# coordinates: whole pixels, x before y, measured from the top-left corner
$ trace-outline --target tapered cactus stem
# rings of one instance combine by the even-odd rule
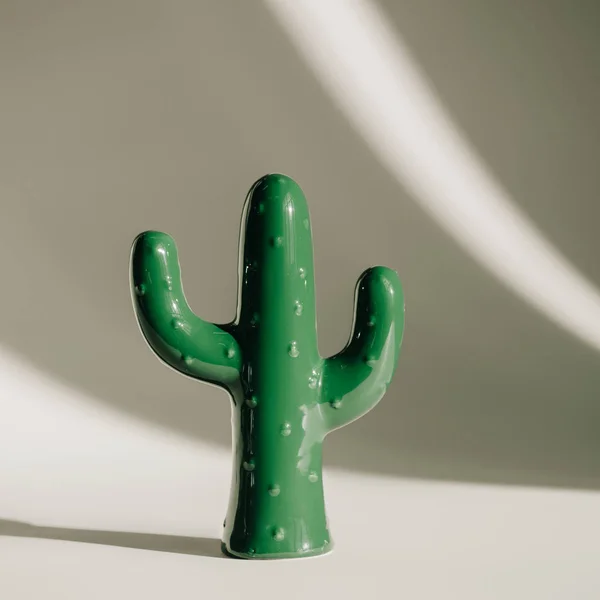
[[[349,343],[340,353],[324,361],[321,402],[327,405],[321,411],[329,432],[353,421],[372,409],[383,397],[392,378],[397,363],[404,326],[404,300],[401,285],[396,271],[383,267],[376,267],[366,270],[358,281],[356,291],[354,326]]]
[[[131,260],[131,272],[134,306],[140,328],[147,342],[160,359],[182,373],[227,388],[233,388],[239,380],[241,369],[241,355],[238,343],[222,326],[207,322],[195,315],[188,305],[182,287],[177,248],[172,238],[163,232],[148,231],[138,236],[133,244]]]

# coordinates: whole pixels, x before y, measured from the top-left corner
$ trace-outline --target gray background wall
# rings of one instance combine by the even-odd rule
[[[600,372],[598,355],[519,300],[458,247],[391,178],[329,100],[262,2],[173,0],[31,1],[0,1],[0,225],[3,292],[0,296],[0,342],[55,377],[93,394],[97,401],[187,435],[226,446],[230,439],[228,401],[222,392],[180,377],[158,363],[142,341],[133,318],[128,287],[128,251],[135,234],[150,227],[170,232],[179,243],[186,292],[193,307],[205,319],[225,321],[235,313],[238,224],[243,198],[252,182],[266,172],[283,171],[298,180],[310,202],[314,230],[321,353],[336,353],[349,336],[354,284],[361,271],[370,264],[384,263],[399,270],[407,295],[407,329],[399,371],[385,399],[371,414],[327,439],[326,463],[346,468],[431,478],[596,488],[600,482]],[[600,285],[597,257],[600,177],[597,166],[600,94],[600,10],[594,1],[378,1],[454,118],[492,171],[550,240],[594,282]]]

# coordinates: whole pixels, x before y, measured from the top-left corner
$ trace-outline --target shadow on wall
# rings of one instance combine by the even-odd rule
[[[178,0],[167,5],[157,0],[142,5],[131,0],[75,7],[64,2],[54,11],[37,12],[39,1],[24,6],[12,0],[0,7],[0,65],[4,89],[0,103],[0,177],[3,280],[9,283],[0,297],[0,341],[35,364],[115,408],[194,437],[229,446],[229,406],[225,393],[182,377],[159,364],[140,337],[131,308],[128,284],[128,260],[131,241],[143,229],[160,229],[171,233],[179,244],[184,284],[191,304],[204,319],[227,322],[235,312],[238,226],[244,195],[251,183],[265,172],[282,171],[298,180],[309,200],[314,227],[320,344],[324,355],[338,351],[350,332],[353,287],[360,272],[371,264],[384,263],[399,270],[407,296],[407,330],[398,373],[385,399],[371,414],[332,435],[326,446],[326,463],[344,468],[418,477],[594,488],[600,487],[599,357],[522,304],[454,245],[389,178],[323,94],[265,10],[224,2],[207,9]],[[588,276],[600,284],[595,243],[598,206],[594,201],[600,182],[597,170],[587,169],[600,125],[585,118],[595,101],[579,96],[567,112],[551,115],[563,122],[561,151],[548,150],[547,112],[539,110],[541,99],[551,106],[543,78],[537,90],[520,82],[530,70],[534,80],[543,54],[513,63],[501,43],[485,45],[486,31],[505,42],[520,4],[495,2],[505,20],[467,13],[480,33],[477,57],[464,49],[474,40],[461,34],[458,18],[441,19],[444,2],[424,2],[456,35],[437,40],[438,52],[432,55],[431,14],[411,3],[389,15],[411,23],[410,44],[425,56],[428,73],[463,125],[516,198],[528,198],[526,208]],[[512,143],[505,124],[512,118],[520,123]],[[502,91],[502,103],[488,96],[490,86]],[[551,22],[546,46],[553,45]],[[568,189],[571,202],[561,204]]]

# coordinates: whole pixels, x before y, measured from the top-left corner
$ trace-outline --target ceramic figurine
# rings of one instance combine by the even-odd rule
[[[259,179],[250,189],[244,206],[240,238],[239,295],[236,319],[226,324],[212,324],[196,316],[185,301],[176,246],[170,235],[154,231],[144,232],[134,240],[131,257],[132,296],[138,321],[146,341],[162,361],[183,374],[224,388],[232,399],[233,452],[232,488],[222,536],[222,551],[231,556],[250,559],[309,557],[329,552],[333,548],[325,512],[322,473],[322,443],[327,434],[362,416],[380,401],[390,383],[397,364],[404,326],[404,298],[397,272],[381,266],[367,269],[357,282],[353,331],[346,347],[334,357],[322,358],[318,352],[311,226],[305,195],[295,181],[285,175],[271,174]]]

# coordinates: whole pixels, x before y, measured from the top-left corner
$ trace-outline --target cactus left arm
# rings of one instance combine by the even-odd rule
[[[141,329],[147,342],[161,360],[182,373],[232,390],[238,384],[241,368],[241,356],[238,344],[227,328],[203,320],[193,313],[183,293],[177,249],[173,240],[169,235],[154,231],[147,231],[137,237],[133,245],[131,260],[131,274],[135,312]]]
[[[404,329],[404,300],[401,285],[396,271],[383,267],[374,267],[364,272],[357,283],[353,332],[347,346],[338,354],[324,361],[322,388],[322,413],[327,431],[339,428],[362,416],[377,404],[385,393],[396,368]]]

